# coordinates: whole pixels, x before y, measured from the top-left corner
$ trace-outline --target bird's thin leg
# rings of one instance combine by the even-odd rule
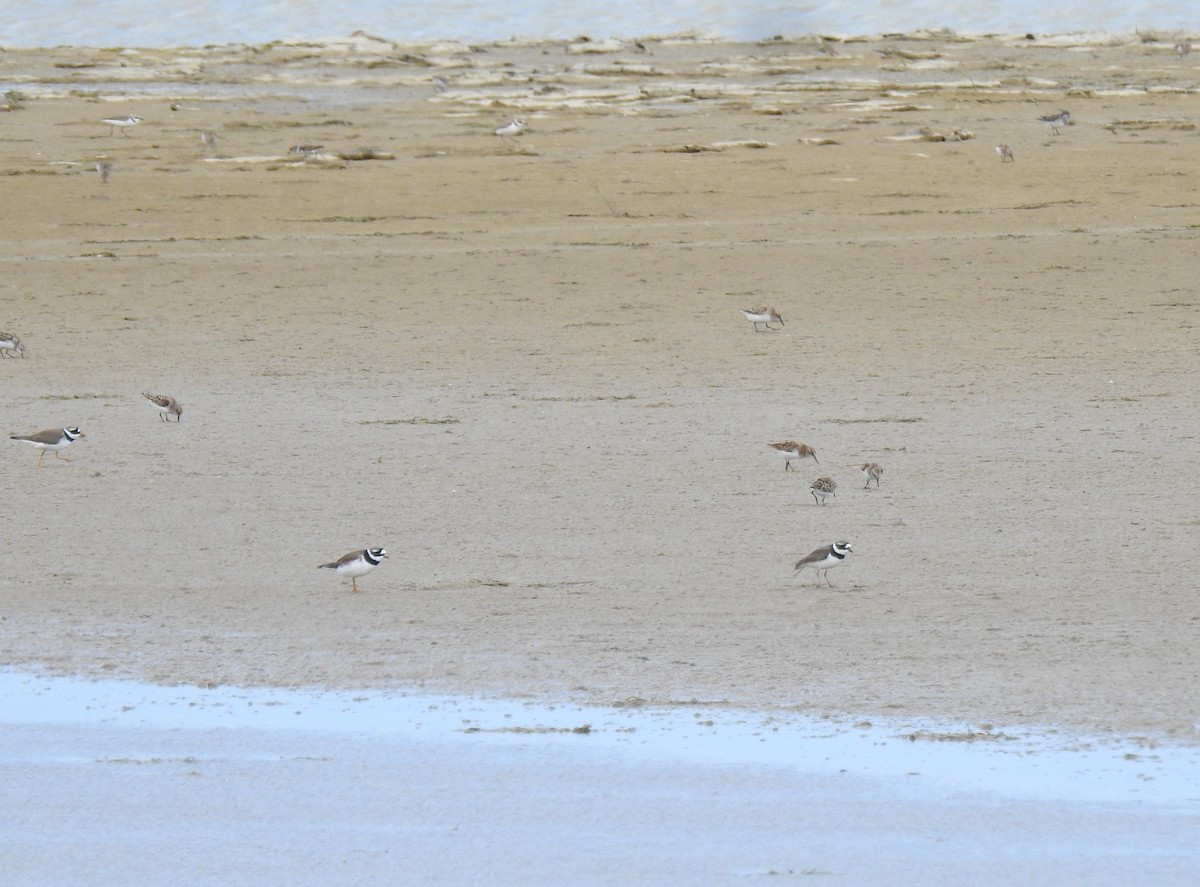
[[[38,467],[40,468],[44,467],[43,462],[45,453],[44,449],[39,452]]]
[[[356,578],[357,577],[352,577],[352,593],[357,593]]]
[[[69,462],[73,461],[73,460],[65,456],[59,451],[55,450],[56,457],[64,461],[68,461]],[[43,453],[44,455],[44,450]]]
[[[790,460],[785,460],[785,471],[791,470],[790,469]]]

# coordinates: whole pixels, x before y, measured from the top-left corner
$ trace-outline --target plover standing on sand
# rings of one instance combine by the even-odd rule
[[[11,439],[29,444],[39,450],[38,468],[43,467],[43,461],[46,451],[54,451],[58,458],[68,462],[73,461],[62,455],[60,451],[71,444],[76,440],[85,436],[78,427],[49,429],[26,435],[10,434]]]
[[[110,125],[110,136],[114,134],[117,127],[121,127],[128,136],[128,130],[141,122],[143,118],[135,115],[123,115],[105,118],[101,122],[105,123]]]
[[[845,541],[838,541],[829,546],[817,549],[795,563],[796,576],[805,568],[814,568],[816,575],[816,581],[819,585],[821,572],[825,573],[826,582],[832,587],[828,574],[828,570],[843,563],[848,553],[852,552],[852,547],[850,543]]]
[[[1013,150],[1008,144],[997,144],[995,149],[1002,162],[1015,162]]]
[[[356,581],[358,577],[368,574],[387,556],[385,549],[381,548],[368,548],[363,550],[350,552],[335,561],[320,565],[319,569],[326,568],[335,570],[338,575],[351,577],[352,581],[352,591],[357,593]]]
[[[494,134],[502,139],[514,137],[523,133],[527,126],[524,120],[520,118],[512,118],[509,122],[502,126],[494,129]]]

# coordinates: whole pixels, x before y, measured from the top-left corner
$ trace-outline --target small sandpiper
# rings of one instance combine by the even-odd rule
[[[1066,126],[1071,124],[1071,115],[1068,110],[1062,109],[1058,113],[1037,117],[1038,121],[1050,128],[1055,135],[1059,135],[1059,126]]]
[[[176,422],[181,421],[182,407],[180,403],[173,397],[166,395],[160,395],[143,392],[143,396],[152,402],[152,403],[159,411],[160,419],[164,421],[169,421],[169,417],[173,414],[176,418]]]
[[[827,476],[822,476],[813,481],[810,487],[814,500],[821,505],[825,505],[825,499],[829,496],[836,496],[837,483],[831,478]]]
[[[865,488],[869,488],[872,480],[874,480],[877,488],[878,488],[883,469],[878,463],[868,462],[862,465],[860,469],[866,480]]]
[[[785,471],[790,469],[790,461],[797,460],[811,457],[818,465],[819,463],[814,449],[803,443],[792,440],[772,443],[767,445],[776,450],[785,460]]]
[[[760,331],[759,324],[764,324],[766,329],[773,330],[777,329],[770,324],[774,322],[783,326],[784,322],[781,316],[773,306],[761,306],[747,309],[739,309],[747,321],[751,322],[756,332]]]
[[[17,335],[5,332],[0,332],[0,354],[6,357],[24,357],[25,349],[20,339]]]

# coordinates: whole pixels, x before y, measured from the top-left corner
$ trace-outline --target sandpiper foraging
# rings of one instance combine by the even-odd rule
[[[509,122],[504,125],[494,129],[494,134],[502,139],[507,138],[514,137],[523,133],[527,126],[526,122],[521,118],[514,117]]]
[[[159,411],[160,419],[164,421],[169,421],[169,415],[176,415],[176,422],[181,421],[182,407],[180,403],[173,397],[166,395],[160,395],[143,392],[143,396],[152,402]]]
[[[387,556],[385,549],[381,548],[368,548],[360,551],[351,551],[335,561],[319,565],[318,569],[326,568],[335,570],[338,575],[349,576],[352,580],[352,592],[357,593],[356,579],[369,573]]]
[[[216,133],[210,130],[205,130],[200,133],[200,139],[202,144],[206,149],[215,153],[217,149],[218,139]]]
[[[102,122],[110,125],[110,136],[114,134],[117,127],[121,127],[127,136],[129,130],[141,122],[143,118],[135,115],[122,115],[102,119]]]
[[[883,469],[878,463],[868,462],[862,465],[860,469],[866,480],[865,489],[869,489],[871,481],[874,480],[876,484],[876,488],[878,488]]]
[[[1012,148],[1006,144],[997,144],[995,149],[1001,160],[1001,162],[1015,162],[1015,157]]]
[[[10,434],[10,439],[26,443],[37,448],[39,452],[38,467],[43,467],[43,461],[46,451],[53,450],[58,458],[68,462],[73,461],[62,455],[60,451],[71,444],[77,439],[85,437],[84,433],[77,427],[48,429],[27,435]]]
[[[814,500],[823,506],[827,497],[832,495],[836,496],[837,483],[831,478],[827,476],[822,476],[813,481],[810,487]]]
[[[95,168],[101,177],[102,184],[107,184],[110,178],[114,168],[113,164],[109,161],[98,162]]]
[[[1066,126],[1071,124],[1071,115],[1068,110],[1064,109],[1056,113],[1038,117],[1038,121],[1050,128],[1055,135],[1059,135],[1059,126]]]
[[[781,316],[773,306],[760,306],[747,309],[739,309],[747,321],[751,322],[755,331],[760,331],[758,324],[765,324],[766,329],[775,330],[771,323],[776,322],[783,326],[784,322]]]
[[[785,460],[785,471],[790,470],[790,461],[811,457],[818,465],[819,463],[814,449],[803,443],[792,440],[772,443],[767,445],[776,450]]]
[[[0,355],[7,357],[24,357],[25,353],[25,349],[19,337],[14,334],[4,332],[0,332]]]
[[[802,570],[810,567],[815,569],[816,575],[816,583],[819,584],[821,572],[825,573],[826,582],[832,587],[828,574],[828,570],[843,563],[847,554],[853,551],[851,544],[845,541],[838,541],[828,546],[817,549],[795,563],[795,575],[799,575]]]

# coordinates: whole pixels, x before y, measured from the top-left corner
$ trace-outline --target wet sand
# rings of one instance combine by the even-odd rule
[[[1199,606],[1196,595],[1195,383],[1196,62],[1160,44],[1048,45],[1017,40],[893,39],[741,45],[651,41],[592,54],[587,46],[397,47],[363,38],[347,43],[164,51],[13,50],[0,55],[1,78],[26,99],[0,118],[2,328],[23,337],[27,358],[0,361],[8,432],[78,424],[88,435],[60,461],[9,442],[2,467],[11,518],[0,542],[0,663],[171,684],[421,689],[614,705],[706,705],[840,715],[1052,725],[1197,743]],[[791,574],[795,559],[839,538],[856,548],[829,588]],[[390,559],[360,583],[361,594],[316,565],[368,544],[388,547]],[[766,444],[791,437],[812,445],[821,461],[788,473]],[[781,311],[783,330],[755,333],[737,310],[765,302]],[[171,393],[185,405],[181,423],[163,424],[140,391]],[[821,472],[838,480],[837,497],[818,507],[807,486]],[[1075,119],[1057,136],[1035,120],[1062,107]],[[531,129],[510,143],[491,131],[517,114]],[[112,136],[100,118],[129,112],[144,122]],[[861,462],[885,467],[879,490],[862,490]],[[308,159],[287,152],[301,143],[324,147]],[[1001,163],[994,144],[1011,144],[1016,161]]]

